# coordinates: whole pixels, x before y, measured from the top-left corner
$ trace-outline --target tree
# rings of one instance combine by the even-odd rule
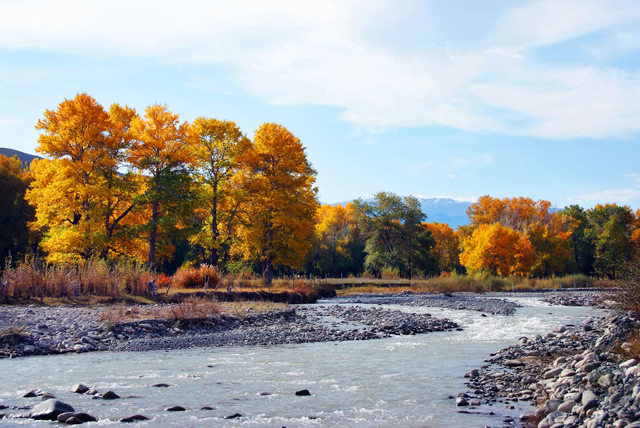
[[[500,223],[494,223],[490,225],[482,224],[477,227],[471,236],[466,238],[462,243],[463,251],[460,256],[460,263],[471,271],[487,270],[492,274],[505,277],[511,275],[524,276],[529,274],[536,259],[535,251],[527,236],[509,227],[505,227]]]
[[[251,143],[241,131],[234,122],[199,117],[195,120],[191,129],[193,136],[192,142],[194,155],[201,187],[201,198],[202,226],[199,232],[191,238],[191,242],[201,245],[209,254],[209,265],[218,266],[221,250],[227,255],[232,237],[231,231],[239,211],[239,205],[244,199],[232,181],[234,175],[238,173],[240,167],[239,158],[251,147]]]
[[[585,210],[576,204],[565,208],[561,213],[566,227],[570,233],[569,240],[573,258],[577,271],[586,275],[591,275],[593,272],[594,254],[595,248],[590,238],[590,230],[589,219]]]
[[[190,167],[194,161],[190,152],[190,148],[187,123],[179,123],[179,116],[170,112],[166,106],[156,104],[146,108],[144,118],[137,117],[132,121],[130,131],[133,138],[129,156],[129,163],[146,177],[144,191],[137,200],[146,206],[148,210],[143,226],[147,238],[148,254],[147,262],[151,268],[156,268],[156,251],[159,240],[164,246],[164,256],[168,257],[173,251],[169,237],[185,227],[182,219],[187,217],[193,197],[193,192]],[[157,238],[162,234],[162,240]]]
[[[459,247],[460,242],[458,234],[447,224],[435,222],[426,224],[435,240],[435,244],[431,252],[437,263],[440,272],[455,272],[460,267],[459,256],[460,252]]]
[[[345,206],[337,205],[322,205],[316,215],[315,238],[314,248],[311,253],[312,261],[311,269],[320,273],[328,273],[334,276],[345,274],[361,272],[364,259],[363,253],[364,243],[361,238],[353,203],[349,203]]]
[[[316,172],[308,161],[304,148],[298,139],[283,126],[272,123],[265,123],[255,132],[253,147],[242,156],[243,171],[239,180],[249,196],[243,212],[244,218],[239,233],[241,242],[236,251],[242,253],[248,259],[257,259],[262,265],[263,280],[267,286],[271,286],[274,266],[285,266],[293,268],[300,268],[311,246],[311,240],[314,228],[314,217],[319,205],[316,199],[317,189],[314,185]]]
[[[26,202],[24,197],[30,181],[29,174],[21,170],[20,160],[15,156],[10,158],[0,153],[0,196],[0,234],[0,263],[0,269],[4,268],[4,261],[10,256],[14,259],[18,259],[28,251],[31,236],[29,232],[28,222],[34,220],[34,212],[32,207]]]
[[[52,158],[33,162],[31,168],[34,181],[26,196],[27,200],[36,207],[36,220],[32,226],[47,231],[42,243],[43,249],[48,252],[47,260],[51,262],[81,262],[95,255],[103,254],[109,243],[105,217],[112,214],[104,209],[108,185],[107,176],[119,168],[119,157],[113,154],[123,150],[122,140],[113,137],[114,131],[110,116],[92,97],[83,93],[70,100],[63,101],[56,111],[46,110],[43,119],[38,121],[36,128],[43,131],[38,140],[36,151]]]
[[[435,261],[429,254],[435,243],[428,228],[421,223],[427,218],[422,211],[418,199],[411,196],[403,198],[388,192],[380,192],[373,196],[375,201],[369,203],[359,199],[354,201],[363,235],[366,239],[365,251],[367,254],[365,258],[365,268],[372,272],[379,272],[385,269],[391,268],[408,275],[412,275],[419,272],[425,273],[431,271],[435,268]]]
[[[590,225],[589,229],[590,237],[595,245],[594,270],[600,274],[611,278],[615,277],[620,264],[631,257],[632,248],[631,242],[635,221],[634,214],[628,206],[618,206],[614,204],[606,204],[604,205],[597,205],[592,209],[586,210]]]

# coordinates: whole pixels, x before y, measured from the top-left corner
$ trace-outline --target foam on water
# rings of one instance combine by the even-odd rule
[[[455,413],[458,409],[447,396],[465,391],[463,374],[481,365],[488,354],[514,343],[519,337],[545,333],[562,324],[578,324],[588,317],[604,313],[590,308],[551,307],[530,297],[516,299],[522,306],[514,316],[481,316],[479,312],[393,306],[389,308],[410,312],[430,313],[437,317],[447,317],[461,324],[464,330],[375,340],[263,347],[194,349],[166,352],[122,353],[96,353],[0,360],[0,403],[11,406],[36,405],[39,399],[20,398],[26,391],[37,388],[53,393],[60,399],[73,405],[78,410],[100,417],[99,426],[114,425],[119,418],[138,413],[154,418],[136,426],[305,427],[468,427],[500,424],[505,414],[516,415],[529,409],[525,402],[511,412],[497,405],[476,410],[496,415],[472,415]],[[93,400],[89,397],[68,393],[69,388],[78,381],[102,391],[110,389],[127,398],[113,401]],[[0,425],[46,426],[47,422],[3,419]],[[185,406],[188,412],[165,412],[166,408],[175,405]],[[312,397],[298,397],[293,394],[299,389],[310,389]],[[159,381],[171,384],[171,388],[152,388]],[[229,420],[223,417],[239,412],[245,417]],[[213,411],[198,410],[203,406],[216,407]]]

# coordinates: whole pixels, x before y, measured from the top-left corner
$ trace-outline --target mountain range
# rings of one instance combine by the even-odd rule
[[[29,154],[16,150],[8,148],[0,148],[0,154],[10,157],[17,156],[22,164],[26,163],[28,165],[35,159],[41,159],[41,157],[39,156]]]

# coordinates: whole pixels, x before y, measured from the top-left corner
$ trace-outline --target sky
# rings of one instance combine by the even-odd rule
[[[499,198],[521,196],[548,200],[559,208],[576,203],[587,208],[599,203],[617,203],[640,209],[640,4],[637,0],[593,1],[408,0],[230,1],[83,1],[69,0],[20,2],[0,0],[0,146],[35,154],[39,132],[34,128],[46,109],[55,110],[60,102],[83,92],[92,96],[107,109],[113,102],[134,107],[141,114],[148,105],[163,104],[187,122],[201,116],[235,121],[249,138],[264,121],[282,124],[301,140],[316,171],[320,200],[329,203],[370,196],[379,191],[423,197],[445,197],[469,201],[486,194]]]

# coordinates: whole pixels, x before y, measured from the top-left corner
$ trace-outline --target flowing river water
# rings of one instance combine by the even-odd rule
[[[538,301],[537,296],[512,299],[523,305],[513,316],[487,315],[473,311],[407,307],[390,305],[385,307],[410,312],[425,312],[457,321],[465,330],[386,338],[376,340],[254,347],[192,349],[166,352],[94,353],[9,359],[0,360],[0,403],[9,406],[34,406],[40,398],[22,398],[23,393],[36,388],[52,393],[60,400],[70,404],[78,411],[88,413],[101,419],[92,426],[120,426],[119,419],[134,414],[143,414],[153,419],[135,425],[162,427],[454,427],[502,426],[505,415],[517,416],[532,409],[528,403],[511,403],[517,407],[509,410],[499,403],[474,409],[484,414],[461,414],[450,396],[466,390],[463,375],[472,369],[479,368],[490,354],[515,343],[519,337],[545,333],[560,325],[581,323],[589,317],[605,315],[605,311],[584,307],[554,307]],[[83,383],[100,391],[113,390],[124,398],[117,400],[95,400],[88,396],[69,393],[69,388],[75,383]],[[1,419],[0,426],[48,426],[53,423],[24,419]],[[177,405],[185,407],[186,412],[166,412],[166,408]],[[312,396],[295,396],[295,391],[308,389]],[[168,388],[151,387],[160,382],[172,385]],[[236,413],[244,416],[234,419],[224,419]],[[207,405],[214,410],[199,410]]]

